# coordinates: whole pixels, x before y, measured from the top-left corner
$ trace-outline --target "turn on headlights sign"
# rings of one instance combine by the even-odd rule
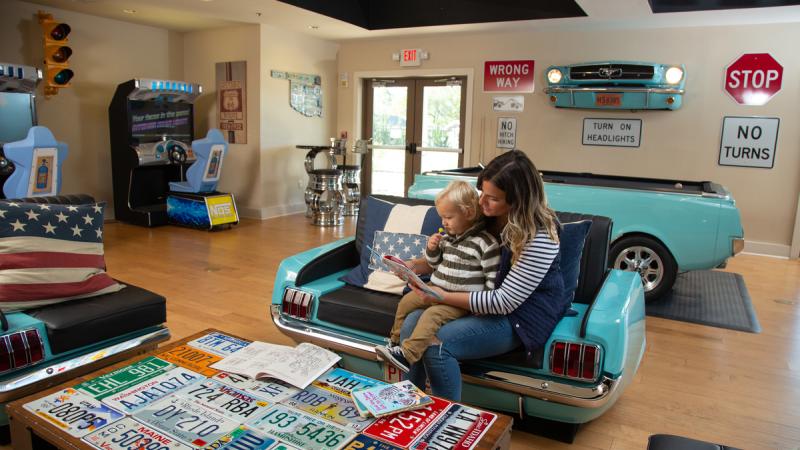
[[[617,119],[585,118],[583,122],[583,134],[582,141],[583,145],[600,146],[625,147],[640,147],[642,119]]]

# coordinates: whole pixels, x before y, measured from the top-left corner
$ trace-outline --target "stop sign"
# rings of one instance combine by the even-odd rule
[[[741,56],[729,65],[726,70],[725,81],[725,91],[738,103],[744,105],[765,105],[781,88],[783,68],[769,53],[749,53]]]

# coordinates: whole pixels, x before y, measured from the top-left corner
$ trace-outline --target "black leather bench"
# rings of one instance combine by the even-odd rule
[[[117,280],[127,286],[120,291],[91,298],[74,300],[23,311],[27,314],[43,322],[46,326],[51,353],[58,354],[150,327],[158,326],[166,322],[166,299],[162,296],[142,288]],[[14,200],[23,202],[76,205],[94,203],[94,199],[90,196],[82,194],[48,197],[39,197]]]
[[[331,323],[376,334],[380,336],[388,336],[394,320],[394,316],[400,297],[396,295],[373,291],[353,286],[346,285],[342,288],[320,296],[317,312],[317,318]],[[564,223],[586,220],[592,220],[592,225],[585,242],[581,260],[579,280],[575,295],[575,302],[591,305],[605,278],[607,271],[607,256],[612,224],[611,220],[606,217],[564,212],[557,212],[559,220]],[[355,241],[336,250],[336,254],[325,254],[308,264],[301,270],[296,279],[296,285],[300,286],[317,278],[316,274],[324,267],[326,272],[354,267],[358,264],[360,252],[371,238],[364,235],[365,218],[368,213],[367,202],[362,201],[359,213]],[[539,359],[527,360],[522,350],[498,357],[503,362],[538,367],[541,363]],[[432,205],[433,201],[386,196],[374,196],[395,203],[414,205]]]

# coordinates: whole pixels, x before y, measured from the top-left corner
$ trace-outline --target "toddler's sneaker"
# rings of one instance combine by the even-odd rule
[[[409,363],[403,352],[402,347],[398,346],[376,346],[375,349],[378,354],[385,361],[393,365],[406,374],[409,370]]]

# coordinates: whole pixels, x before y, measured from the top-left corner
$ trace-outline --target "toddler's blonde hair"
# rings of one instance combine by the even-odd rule
[[[450,182],[443,190],[438,193],[435,199],[435,203],[438,207],[441,201],[448,201],[452,203],[467,217],[474,221],[478,220],[481,216],[481,210],[479,206],[479,195],[477,189],[470,184],[464,181],[455,180]]]

